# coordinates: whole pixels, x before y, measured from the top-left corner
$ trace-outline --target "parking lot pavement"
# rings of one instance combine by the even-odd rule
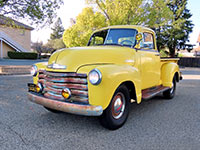
[[[19,59],[0,59],[0,66],[3,65],[1,66],[5,65],[18,66],[25,66],[25,65],[29,66],[35,63],[49,61],[46,59],[31,60]]]
[[[26,74],[30,74],[31,65],[32,65],[39,62],[45,62],[49,61],[47,59],[41,60],[29,60],[13,59],[0,59],[0,75],[9,75]]]
[[[144,101],[140,105],[132,104],[129,117],[125,125],[117,131],[111,131],[104,129],[98,122],[98,118],[94,117],[87,117],[74,115],[63,113],[55,114],[47,111],[43,107],[28,101],[27,96],[27,88],[26,84],[32,80],[31,76],[0,76],[0,149],[5,150],[11,150],[15,149],[20,150],[56,150],[71,149],[80,150],[91,149],[106,150],[108,149],[123,150],[121,149],[130,150],[197,150],[200,146],[200,98],[199,100],[200,94],[200,79],[186,79],[180,82],[177,86],[176,96],[171,100],[164,100],[161,95],[150,100]],[[183,75],[200,75],[200,70],[192,70],[185,68],[187,69],[182,70]]]
[[[183,76],[184,79],[187,80],[200,80],[200,68],[183,68],[179,70],[182,72]]]

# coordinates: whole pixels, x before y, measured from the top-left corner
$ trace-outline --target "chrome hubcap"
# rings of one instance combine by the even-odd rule
[[[112,115],[115,119],[119,119],[123,114],[125,109],[125,98],[123,94],[119,92],[116,96],[115,94],[115,96],[112,103]]]
[[[170,89],[170,93],[171,95],[174,91],[174,83],[172,83],[172,88]]]

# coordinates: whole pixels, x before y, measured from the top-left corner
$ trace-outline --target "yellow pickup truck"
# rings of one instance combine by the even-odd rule
[[[130,103],[136,102],[135,103],[140,104],[142,100],[150,99],[161,92],[166,99],[171,99],[175,96],[176,84],[182,78],[177,64],[178,58],[168,58],[162,59],[157,49],[155,35],[154,31],[146,27],[129,25],[124,25],[122,26],[112,26],[104,28],[93,33],[86,47],[80,47],[61,49],[52,54],[52,55],[47,63],[38,63],[32,66],[31,74],[33,75],[33,83],[28,83],[28,97],[31,101],[41,105],[50,111],[55,112],[61,111],[79,115],[94,116],[99,116],[100,122],[104,127],[113,130],[120,128],[126,121],[129,113]]]

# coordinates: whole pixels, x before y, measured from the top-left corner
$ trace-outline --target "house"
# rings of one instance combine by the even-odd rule
[[[198,46],[195,50],[198,51],[200,51],[200,32],[197,40]]]
[[[200,56],[200,33],[197,40],[198,46],[198,47],[194,49],[195,56]]]
[[[31,51],[31,32],[34,28],[7,17],[1,16],[0,17],[0,58],[5,58],[7,57],[7,53],[8,51],[27,52]]]

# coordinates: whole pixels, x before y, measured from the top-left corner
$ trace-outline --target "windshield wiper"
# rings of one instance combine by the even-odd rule
[[[115,43],[106,43],[103,45],[108,45],[121,46],[122,48],[123,45]]]

